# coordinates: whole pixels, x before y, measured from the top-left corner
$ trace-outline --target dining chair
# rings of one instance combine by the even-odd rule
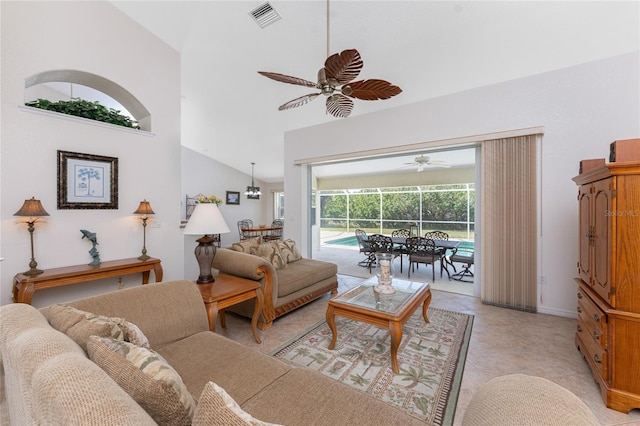
[[[262,238],[271,241],[277,241],[282,239],[283,233],[284,221],[281,219],[275,219],[272,221],[271,228],[274,228],[266,235]]]
[[[395,243],[393,253],[395,257],[400,257],[400,271],[402,274],[403,264],[403,256],[409,254],[406,248],[406,244],[399,244]],[[408,229],[400,229],[392,231],[392,237],[408,238],[411,237],[411,231]]]
[[[375,253],[393,253],[393,241],[391,237],[379,234],[373,234],[368,237],[367,241],[369,242],[371,251],[370,256],[374,262],[375,260]],[[373,262],[369,262],[369,272],[371,272],[372,266]]]
[[[417,268],[420,263],[427,265],[432,265],[432,280],[435,281],[435,264],[438,260],[442,262],[442,249],[436,247],[434,240],[422,237],[409,237],[406,244],[409,254],[409,260],[408,275],[409,279],[412,271],[414,271],[414,266]],[[442,267],[441,269],[441,277],[442,275]]]
[[[359,262],[357,266],[370,267],[372,262],[375,261],[375,257],[372,258],[371,254],[372,252],[366,231],[360,229],[356,229],[355,234],[358,244],[359,248],[359,252],[364,254],[367,257]]]
[[[240,235],[240,239],[243,240],[249,238],[254,237],[257,235],[253,232],[249,231],[246,230],[253,228],[253,223],[251,219],[244,219],[237,222],[238,227]]]

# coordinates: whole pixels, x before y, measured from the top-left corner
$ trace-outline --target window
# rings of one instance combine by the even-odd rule
[[[274,209],[273,216],[274,214],[274,219],[284,219],[284,192],[274,192],[273,195],[273,203]]]

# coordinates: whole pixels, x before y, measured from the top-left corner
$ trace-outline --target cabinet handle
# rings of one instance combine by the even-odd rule
[[[593,333],[593,336],[595,340],[599,340],[599,336],[597,332],[595,330]]]
[[[582,329],[580,325],[578,323],[577,327],[577,331],[579,332],[582,332]]]
[[[577,307],[577,312],[580,313],[582,313],[582,310],[580,306]]]
[[[594,357],[595,362],[599,364],[603,362],[602,361],[599,355],[597,354],[595,354]]]
[[[599,322],[600,322],[600,316],[596,314],[593,314],[593,317],[594,321]]]
[[[577,295],[578,300],[579,299],[582,299],[583,296],[581,292],[580,291]]]

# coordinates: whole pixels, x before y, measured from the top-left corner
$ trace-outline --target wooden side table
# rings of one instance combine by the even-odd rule
[[[226,328],[224,309],[228,307],[249,299],[255,298],[255,307],[251,322],[251,327],[253,335],[257,343],[262,343],[257,332],[257,324],[263,303],[263,294],[260,286],[260,282],[226,274],[220,274],[215,276],[215,281],[211,283],[201,284],[195,284],[199,289],[203,299],[207,312],[209,327],[209,331],[215,331],[217,317],[219,311],[220,315],[221,327]]]

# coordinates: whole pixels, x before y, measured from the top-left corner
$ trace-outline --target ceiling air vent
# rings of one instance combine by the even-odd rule
[[[257,7],[251,11],[249,13],[260,27],[263,28],[281,19],[281,17],[276,10],[272,7],[270,3],[266,2]]]

